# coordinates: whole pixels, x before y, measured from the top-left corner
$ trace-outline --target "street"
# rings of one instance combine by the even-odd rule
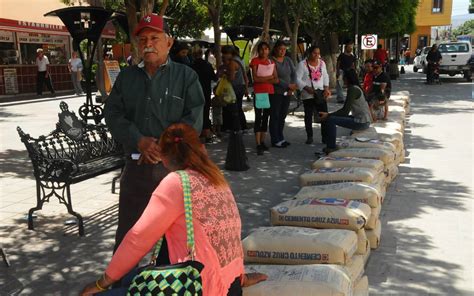
[[[381,214],[382,226],[381,247],[373,251],[366,268],[371,295],[474,295],[473,276],[473,225],[474,221],[473,202],[473,86],[460,76],[452,77],[442,75],[442,85],[425,86],[423,73],[413,73],[411,66],[405,66],[406,74],[393,83],[393,92],[404,91],[411,97],[411,114],[406,125],[405,140],[407,159],[400,167],[400,173],[388,190]],[[36,202],[36,188],[30,161],[16,130],[17,125],[35,137],[51,132],[55,128],[61,97],[34,103],[0,103],[0,228],[1,246],[7,254],[11,267],[0,266],[0,295],[77,295],[82,286],[94,280],[103,271],[111,257],[117,220],[118,194],[111,194],[111,181],[119,172],[109,173],[71,186],[74,209],[85,217],[85,237],[78,237],[76,225],[64,225],[64,220],[71,218],[66,213],[66,208],[54,199],[45,204],[35,220],[35,231],[28,231],[25,215]],[[253,131],[248,131],[244,136],[250,170],[243,172],[224,171],[239,206],[243,227],[242,239],[255,227],[270,225],[269,208],[292,196],[299,190],[298,176],[306,170],[315,159],[314,152],[323,147],[320,143],[319,128],[315,126],[315,145],[306,145],[302,108],[288,117],[285,132],[287,140],[293,144],[285,149],[272,149],[263,156],[256,156]],[[223,168],[227,146],[225,141],[206,146],[212,158]],[[85,97],[66,97],[70,110],[77,111]],[[341,106],[331,102],[330,109],[334,110]],[[246,112],[247,118],[252,120],[253,112]],[[341,130],[341,134],[347,134],[348,130]]]

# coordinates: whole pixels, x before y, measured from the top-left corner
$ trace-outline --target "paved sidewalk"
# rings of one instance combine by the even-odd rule
[[[389,190],[382,214],[383,227],[382,246],[373,253],[367,268],[372,295],[470,295],[474,290],[472,285],[472,115],[471,86],[454,77],[441,86],[427,87],[421,83],[423,75],[414,73],[402,76],[402,80],[393,82],[395,90],[408,90],[412,99],[412,112],[406,137],[406,147],[409,153],[408,162],[401,167],[401,174]],[[77,237],[77,226],[63,226],[64,221],[69,218],[64,206],[53,200],[46,204],[35,221],[35,231],[27,230],[25,214],[35,203],[35,184],[29,159],[15,129],[18,125],[35,136],[47,133],[53,129],[59,110],[59,100],[0,106],[0,229],[1,245],[5,250],[12,264],[11,268],[0,267],[0,295],[76,295],[81,287],[100,273],[110,259],[116,225],[118,195],[110,192],[111,180],[117,173],[111,173],[71,186],[74,209],[84,216],[86,237]],[[282,200],[290,197],[299,190],[297,178],[315,158],[312,152],[321,148],[321,144],[305,145],[304,125],[301,111],[293,116],[289,116],[286,134],[292,145],[286,149],[274,149],[260,157],[256,157],[253,135],[250,131],[244,136],[251,168],[245,172],[225,172],[233,190],[241,213],[243,225],[243,238],[254,227],[269,225],[268,209]],[[208,145],[208,149],[214,160],[222,167],[225,159],[226,142]],[[84,97],[66,99],[71,110],[77,110],[84,101]],[[248,119],[252,120],[252,112],[247,112]],[[340,105],[330,104],[333,110]],[[315,126],[315,136],[320,132]]]

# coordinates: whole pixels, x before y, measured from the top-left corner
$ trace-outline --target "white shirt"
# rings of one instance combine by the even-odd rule
[[[80,58],[71,58],[69,61],[69,63],[71,67],[71,71],[73,72],[82,71],[83,67],[82,62]]]
[[[41,60],[40,60],[38,56],[36,59],[36,64],[38,67],[38,71],[41,72],[47,71],[47,65],[49,64],[49,60],[48,59],[44,54]]]
[[[298,88],[302,91],[301,95],[303,100],[313,98],[313,95],[305,91],[304,88],[313,86],[315,90],[324,90],[324,87],[329,87],[329,75],[328,75],[325,63],[322,59],[319,60],[322,74],[320,80],[313,80],[312,85],[310,78],[306,62],[306,59],[301,61],[298,65],[296,70],[297,82]],[[310,65],[311,70],[316,70],[319,68],[319,64],[316,68]]]

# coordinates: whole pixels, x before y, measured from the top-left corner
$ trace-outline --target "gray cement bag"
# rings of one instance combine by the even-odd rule
[[[364,265],[367,265],[367,263],[370,257],[371,253],[370,242],[369,243],[369,248],[366,254],[362,255],[364,260]]]
[[[379,247],[381,238],[381,221],[379,220],[377,220],[375,228],[372,230],[366,230],[367,237],[369,241],[371,249],[376,249]]]
[[[363,276],[360,280],[356,282],[353,293],[354,296],[369,296],[369,285],[368,278],[367,276]]]
[[[340,266],[327,264],[321,265],[247,265],[245,268],[246,273],[250,273],[257,272],[266,274],[268,279],[253,286],[243,288],[243,296],[324,296],[351,296],[353,288],[351,280],[344,269]]]
[[[339,229],[358,230],[364,227],[366,223],[369,219],[371,214],[371,209],[368,205],[355,201],[341,199],[331,198],[315,199],[317,198],[308,198],[304,199],[296,199],[283,202],[276,206],[270,209],[271,219],[272,226],[293,226],[328,229]]]
[[[348,148],[346,149],[341,149],[333,152],[328,156],[335,157],[353,157],[371,159],[376,159],[382,161],[386,167],[394,163],[395,159],[395,152],[387,149],[371,148]]]
[[[299,192],[295,196],[296,199],[316,198],[318,199],[334,197],[335,198],[345,199],[357,201],[367,204],[371,207],[379,207],[381,204],[382,194],[374,187],[364,183],[350,182],[346,183],[340,183],[317,186],[306,186],[301,188]]]
[[[372,230],[376,228],[377,220],[378,222],[381,210],[381,207],[376,207],[378,208],[371,208],[371,213],[367,222],[365,226],[365,229],[369,229]]]
[[[384,168],[384,163],[381,161],[373,159],[367,159],[351,157],[342,157],[338,158],[332,157],[322,157],[313,163],[312,166],[313,169],[328,168],[334,168],[355,167],[368,168],[373,170],[378,173],[383,172]]]
[[[401,124],[395,121],[380,121],[382,122],[377,122],[370,125],[376,128],[384,128],[388,130],[392,130],[397,131],[403,134],[404,132],[404,125]]]
[[[285,264],[291,265],[306,264],[319,264],[323,263],[332,264],[347,264],[357,249],[357,235],[354,231],[335,229],[316,229],[299,227],[283,226],[276,227],[262,227],[255,230],[242,241],[245,262],[250,263]]]
[[[309,186],[331,184],[335,183],[352,182],[361,182],[370,183],[376,180],[378,173],[372,169],[356,167],[354,168],[348,167],[343,168],[327,168],[315,169],[304,174],[300,175],[300,186]]]

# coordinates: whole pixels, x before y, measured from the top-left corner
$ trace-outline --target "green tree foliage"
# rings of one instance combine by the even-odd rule
[[[474,19],[464,22],[461,26],[453,30],[453,35],[456,37],[460,35],[474,35]]]

